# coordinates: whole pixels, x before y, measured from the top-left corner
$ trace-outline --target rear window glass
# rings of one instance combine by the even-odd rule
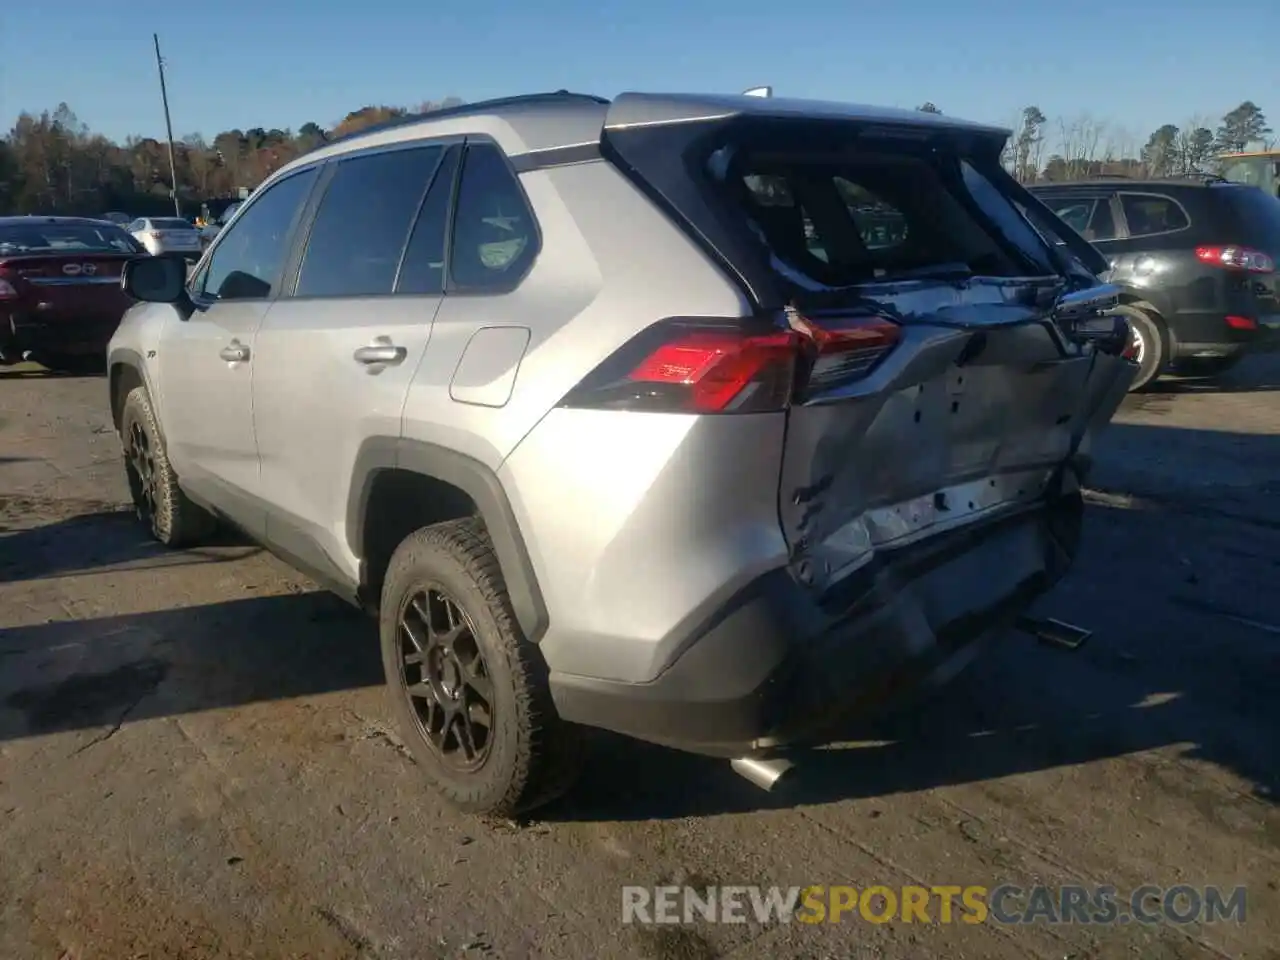
[[[166,230],[189,230],[194,229],[193,225],[185,220],[177,218],[159,218],[150,220],[154,228]]]
[[[1258,188],[1246,187],[1224,187],[1219,190],[1233,212],[1242,234],[1237,242],[1263,247],[1268,253],[1280,254],[1280,199],[1268,195]]]
[[[1120,198],[1130,237],[1139,237],[1171,232],[1184,229],[1190,226],[1190,221],[1181,206],[1173,198],[1152,194],[1121,193]]]
[[[754,236],[767,246],[774,268],[797,286],[815,290],[888,280],[958,275],[1026,276],[1033,260],[1040,273],[1046,269],[1044,243],[996,186],[974,171],[972,180],[957,158],[894,152],[888,144],[874,152],[841,155],[744,151],[726,160],[724,150],[712,156],[708,170],[722,183]]]
[[[99,225],[63,224],[0,225],[0,253],[13,255],[27,253],[88,252],[137,253],[142,251],[141,246],[120,228],[103,223]]]

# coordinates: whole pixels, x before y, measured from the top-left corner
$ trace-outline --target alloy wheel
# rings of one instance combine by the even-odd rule
[[[461,606],[439,585],[433,584],[415,591],[403,606],[398,624],[402,678],[422,736],[443,763],[460,772],[471,772],[482,766],[490,753],[494,723],[493,686],[486,662],[476,638],[474,627]]]
[[[139,518],[154,528],[156,513],[158,479],[155,466],[154,452],[151,445],[150,439],[141,423],[135,421],[130,426],[128,439],[127,462],[130,469],[135,505]]]
[[[1130,334],[1129,343],[1122,353],[1123,357],[1141,366],[1146,354],[1146,342],[1137,324],[1128,323]]]

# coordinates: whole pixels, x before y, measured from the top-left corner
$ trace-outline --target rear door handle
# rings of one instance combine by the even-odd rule
[[[405,347],[396,345],[387,337],[381,336],[375,338],[369,345],[355,349],[353,356],[356,361],[365,365],[393,365],[401,362],[407,357],[407,351]]]
[[[234,340],[220,351],[220,357],[225,361],[230,363],[247,361],[250,356],[250,351],[248,347],[242,344],[238,340]]]

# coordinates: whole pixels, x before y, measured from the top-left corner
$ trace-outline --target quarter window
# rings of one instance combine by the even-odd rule
[[[450,275],[454,285],[470,291],[491,291],[513,287],[528,269],[537,253],[538,237],[534,219],[522,189],[501,152],[492,144],[480,143],[467,146],[461,176],[450,253]]]
[[[293,225],[300,209],[308,196],[317,174],[317,168],[313,167],[276,182],[253,200],[236,223],[223,231],[195,288],[204,294],[222,300],[242,300],[267,299],[276,295]]]
[[[1183,229],[1189,226],[1189,221],[1181,206],[1169,197],[1154,195],[1123,193],[1120,197],[1130,237],[1138,237],[1170,232]]]
[[[339,162],[319,206],[309,237],[296,288],[295,296],[360,297],[393,293],[396,275],[414,219],[443,152],[442,146],[433,145],[355,157]]]

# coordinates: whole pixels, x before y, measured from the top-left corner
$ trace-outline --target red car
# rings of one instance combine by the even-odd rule
[[[106,221],[66,217],[0,217],[0,363],[11,364],[30,358],[52,369],[82,369],[103,363],[107,344],[132,300],[121,290],[119,277],[125,261],[146,254],[145,249],[119,226]]]

